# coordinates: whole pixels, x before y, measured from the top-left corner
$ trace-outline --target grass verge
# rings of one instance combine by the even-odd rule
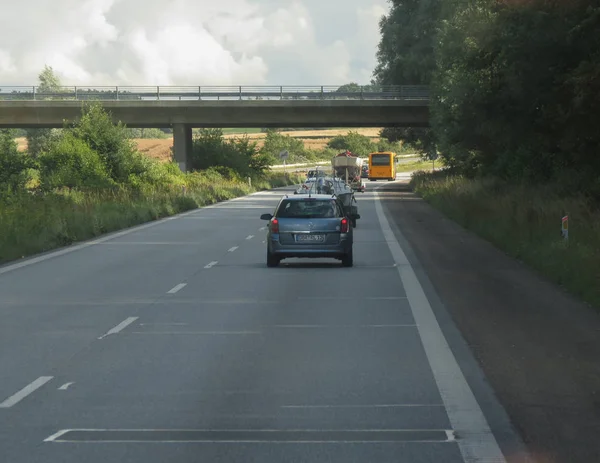
[[[600,211],[582,197],[560,197],[551,186],[510,185],[496,179],[486,179],[472,180],[461,177],[451,176],[444,172],[429,173],[419,172],[413,175],[411,184],[415,192],[450,218],[484,238],[511,256],[522,261],[546,277],[597,308],[600,308]],[[569,243],[561,237],[561,219],[565,214],[569,214]]]
[[[433,170],[433,161],[425,161],[418,159],[410,162],[398,163],[396,167],[397,172],[403,172],[424,171],[428,172]],[[444,167],[441,160],[436,160],[435,165],[436,169]]]
[[[270,173],[252,180],[252,186],[240,180],[229,180],[212,171],[211,174],[186,174],[186,187],[179,186],[168,189],[146,188],[142,190],[126,189],[91,191],[63,190],[40,196],[25,193],[5,197],[0,200],[0,264],[95,237],[99,235],[158,219],[182,212],[266,189],[300,183],[301,179],[293,175],[280,173]]]

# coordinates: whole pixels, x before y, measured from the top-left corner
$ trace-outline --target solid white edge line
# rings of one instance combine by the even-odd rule
[[[178,284],[167,292],[169,294],[174,294],[176,293],[187,285],[187,283],[182,283]]]
[[[29,258],[21,262],[10,264],[0,267],[0,275],[6,273],[31,265],[38,263],[73,252],[123,236],[138,231],[181,218],[200,212],[207,209],[211,209],[226,203],[241,200],[255,195],[264,194],[265,192],[275,192],[289,187],[280,187],[269,190],[261,191],[257,192],[230,200],[216,203],[210,205],[197,208],[172,216],[157,220],[138,225],[98,238],[93,238],[65,248],[51,251],[46,254]]]
[[[128,317],[123,321],[110,330],[106,333],[97,339],[102,339],[110,335],[117,334],[132,323],[140,317]]]
[[[263,333],[259,331],[133,331],[132,334],[155,335],[259,335]]]
[[[113,444],[117,443],[134,444],[191,444],[195,443],[212,444],[256,444],[283,445],[330,444],[365,444],[398,444],[419,443],[428,444],[453,442],[446,439],[442,440],[370,440],[363,441],[359,440],[294,440],[284,441],[262,440],[232,440],[228,439],[218,440],[126,440],[104,440],[100,441],[96,440],[91,441],[81,440],[73,440],[61,439],[51,441],[55,443],[88,444]]]
[[[212,267],[218,263],[218,261],[213,261],[211,262],[205,266],[203,267],[206,269],[212,268]]]
[[[0,404],[0,408],[9,408],[15,405],[28,396],[44,385],[48,382],[53,379],[53,376],[41,376],[5,400]]]
[[[143,443],[151,444],[162,443],[256,443],[285,444],[344,443],[360,443],[365,444],[388,443],[408,443],[412,442],[435,443],[454,442],[454,431],[445,429],[369,429],[347,430],[322,430],[300,429],[263,429],[254,430],[234,429],[223,430],[213,429],[140,429],[62,429],[43,440],[44,442],[67,443]],[[418,439],[401,441],[381,439],[373,440],[354,440],[350,439],[338,440],[304,440],[290,441],[259,439],[227,439],[215,440],[211,439],[161,440],[116,439],[102,440],[81,440],[59,439],[64,435],[70,432],[155,432],[166,432],[245,432],[258,433],[262,432],[273,433],[281,432],[285,433],[304,432],[349,432],[380,433],[393,432],[442,432],[446,435],[446,439],[442,440],[435,439],[423,440]]]
[[[335,429],[319,428],[294,428],[280,429],[266,428],[262,429],[234,428],[225,429],[221,428],[199,428],[195,429],[185,428],[88,428],[71,428],[63,431],[68,432],[145,432],[216,432],[231,433],[242,432],[255,433],[259,432],[278,433],[311,432],[325,432],[372,433],[389,433],[412,432],[447,432],[447,428],[435,428],[431,429],[417,428],[350,428]]]
[[[430,407],[444,407],[444,404],[376,404],[372,405],[283,405],[279,408],[290,409],[340,409],[347,408],[351,409],[355,408],[359,409],[364,408],[407,408],[416,407],[414,408],[423,407],[423,408]]]
[[[427,358],[453,429],[460,437],[457,441],[463,458],[466,463],[506,463],[504,456],[477,401],[464,376],[446,340],[427,297],[412,267],[394,234],[384,213],[378,192],[374,190],[375,207],[382,231],[395,262],[408,299]]]

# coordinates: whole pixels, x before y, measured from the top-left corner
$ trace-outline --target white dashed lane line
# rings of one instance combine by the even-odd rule
[[[54,378],[51,376],[41,376],[2,402],[0,404],[0,408],[9,408],[15,405]]]
[[[246,238],[246,240],[249,240],[253,238],[255,236],[253,235],[248,235]]]
[[[178,284],[167,292],[169,294],[175,294],[187,285],[187,283],[181,283],[179,284]]]
[[[213,261],[211,262],[204,267],[204,268],[208,269],[213,267],[214,266],[219,262],[217,261]]]
[[[121,331],[132,323],[140,317],[129,317],[123,321],[116,326],[100,337],[98,338],[99,340],[104,338],[110,335],[119,333]]]
[[[233,246],[235,247],[230,247],[232,248],[228,249],[228,252],[234,252],[237,248],[238,250],[238,246]]]

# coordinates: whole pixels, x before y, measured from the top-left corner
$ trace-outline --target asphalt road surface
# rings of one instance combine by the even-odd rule
[[[361,218],[355,231],[355,267],[343,269],[337,260],[284,260],[279,268],[266,268],[265,223],[259,220],[260,213],[271,212],[284,190],[256,194],[125,231],[61,251],[0,268],[0,459],[1,463],[200,462],[280,462],[385,463],[392,462],[437,463],[526,461],[523,447],[470,351],[459,347],[462,340],[449,318],[441,320],[432,307],[433,290],[422,284],[418,263],[408,259],[376,191],[358,195]]]

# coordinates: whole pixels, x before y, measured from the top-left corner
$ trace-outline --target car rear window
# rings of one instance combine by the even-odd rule
[[[335,200],[331,199],[321,200],[310,198],[305,199],[307,200],[283,200],[277,211],[276,216],[279,218],[329,218],[342,217],[341,211]]]

